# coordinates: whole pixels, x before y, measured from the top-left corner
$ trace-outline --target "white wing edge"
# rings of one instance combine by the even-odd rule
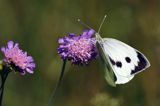
[[[150,67],[151,65],[149,61],[143,53],[138,50],[134,48],[134,49],[142,55],[145,59],[147,63],[146,67],[139,71],[134,74],[131,75],[135,75]]]

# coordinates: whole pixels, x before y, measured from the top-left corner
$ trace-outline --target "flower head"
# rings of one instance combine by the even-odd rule
[[[33,73],[33,69],[35,68],[35,64],[33,58],[31,56],[27,56],[27,52],[23,52],[19,47],[18,43],[14,43],[13,41],[10,41],[8,42],[6,47],[2,47],[1,50],[2,51],[4,55],[4,59],[3,60],[6,64],[11,66],[14,70],[20,72],[23,76],[26,72],[30,73]]]
[[[90,29],[92,30],[86,30],[79,36],[74,35],[76,34],[69,34],[69,36],[62,38],[61,38],[58,40],[59,44],[60,44],[58,48],[58,52],[63,60],[69,60],[74,64],[88,64],[89,62],[90,61],[96,58],[97,54],[96,50],[95,41],[96,41],[95,38],[91,38],[91,37],[94,33],[94,30]]]

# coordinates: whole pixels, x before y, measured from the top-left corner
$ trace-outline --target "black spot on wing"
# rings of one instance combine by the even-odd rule
[[[121,68],[122,67],[122,63],[119,61],[115,62],[117,61],[114,61],[110,56],[109,59],[112,65],[116,65],[116,66]]]
[[[116,64],[116,66],[121,68],[122,67],[122,63],[119,61],[117,61]]]
[[[114,80],[116,83],[117,79],[117,78],[115,74],[114,75]]]
[[[125,58],[125,59],[127,63],[130,63],[131,61],[132,60],[128,57]]]
[[[140,71],[146,67],[147,65],[147,61],[141,53],[137,52],[137,56],[139,60],[138,65],[134,67],[136,68],[130,72],[132,73],[130,74],[134,74]]]
[[[112,65],[115,65],[115,61],[109,57],[110,61]]]

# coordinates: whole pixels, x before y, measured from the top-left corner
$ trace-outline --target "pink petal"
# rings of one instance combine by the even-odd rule
[[[13,48],[14,41],[13,43],[13,41],[9,41],[8,43],[8,47],[9,49]]]
[[[2,47],[1,50],[3,52],[7,51],[6,50],[5,47]]]
[[[26,71],[29,73],[33,74],[33,71],[27,68]]]

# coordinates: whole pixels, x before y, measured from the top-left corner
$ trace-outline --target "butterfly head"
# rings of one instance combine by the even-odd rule
[[[98,42],[102,41],[102,38],[98,32],[96,32],[95,35],[96,39]]]

